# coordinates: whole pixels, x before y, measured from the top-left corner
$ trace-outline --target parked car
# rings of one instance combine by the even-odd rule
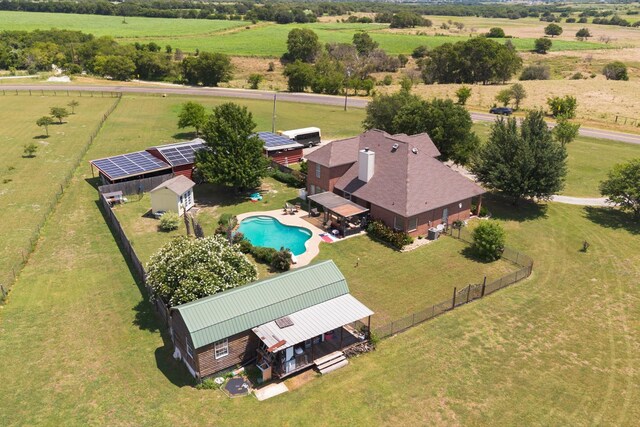
[[[511,108],[507,107],[492,107],[489,112],[492,114],[505,115],[510,115],[514,112]]]

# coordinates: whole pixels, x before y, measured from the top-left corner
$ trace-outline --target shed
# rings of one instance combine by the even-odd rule
[[[152,209],[152,213],[156,213],[162,211],[166,212],[170,211],[178,213],[178,215],[182,215],[194,206],[193,186],[196,184],[188,178],[182,175],[179,175],[162,183],[150,191]]]
[[[205,140],[198,138],[194,140],[151,147],[146,150],[151,155],[169,164],[172,172],[176,175],[183,175],[190,179],[192,178],[195,161],[195,153],[199,150],[205,149]]]
[[[299,162],[303,155],[303,145],[295,141],[283,136],[269,132],[260,132],[256,135],[263,141],[265,155],[270,159],[278,163],[286,166],[290,164]]]

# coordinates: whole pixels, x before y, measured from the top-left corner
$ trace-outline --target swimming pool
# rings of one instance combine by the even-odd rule
[[[250,216],[241,221],[238,231],[244,234],[245,238],[251,242],[253,246],[270,247],[278,250],[283,247],[287,248],[296,256],[303,254],[306,250],[305,246],[305,242],[311,238],[312,234],[308,229],[300,227],[284,225],[275,218],[268,216]]]

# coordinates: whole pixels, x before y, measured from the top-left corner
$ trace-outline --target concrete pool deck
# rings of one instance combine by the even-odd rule
[[[297,263],[292,265],[292,269],[308,265],[319,253],[319,245],[323,241],[320,235],[326,232],[311,224],[304,219],[308,213],[302,209],[292,215],[284,212],[281,208],[277,210],[250,212],[237,215],[238,223],[249,217],[258,216],[268,216],[276,219],[284,225],[300,227],[308,230],[312,233],[310,238],[305,243],[305,251],[303,254],[296,256]]]

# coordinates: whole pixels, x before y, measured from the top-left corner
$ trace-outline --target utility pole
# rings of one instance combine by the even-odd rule
[[[347,76],[345,88],[345,94],[344,111],[347,111],[347,105],[348,93],[349,81],[351,74],[351,69],[349,68],[348,67],[346,71],[347,75]]]
[[[275,133],[276,117],[276,108],[277,92],[274,92],[273,103],[272,123],[272,133]]]

